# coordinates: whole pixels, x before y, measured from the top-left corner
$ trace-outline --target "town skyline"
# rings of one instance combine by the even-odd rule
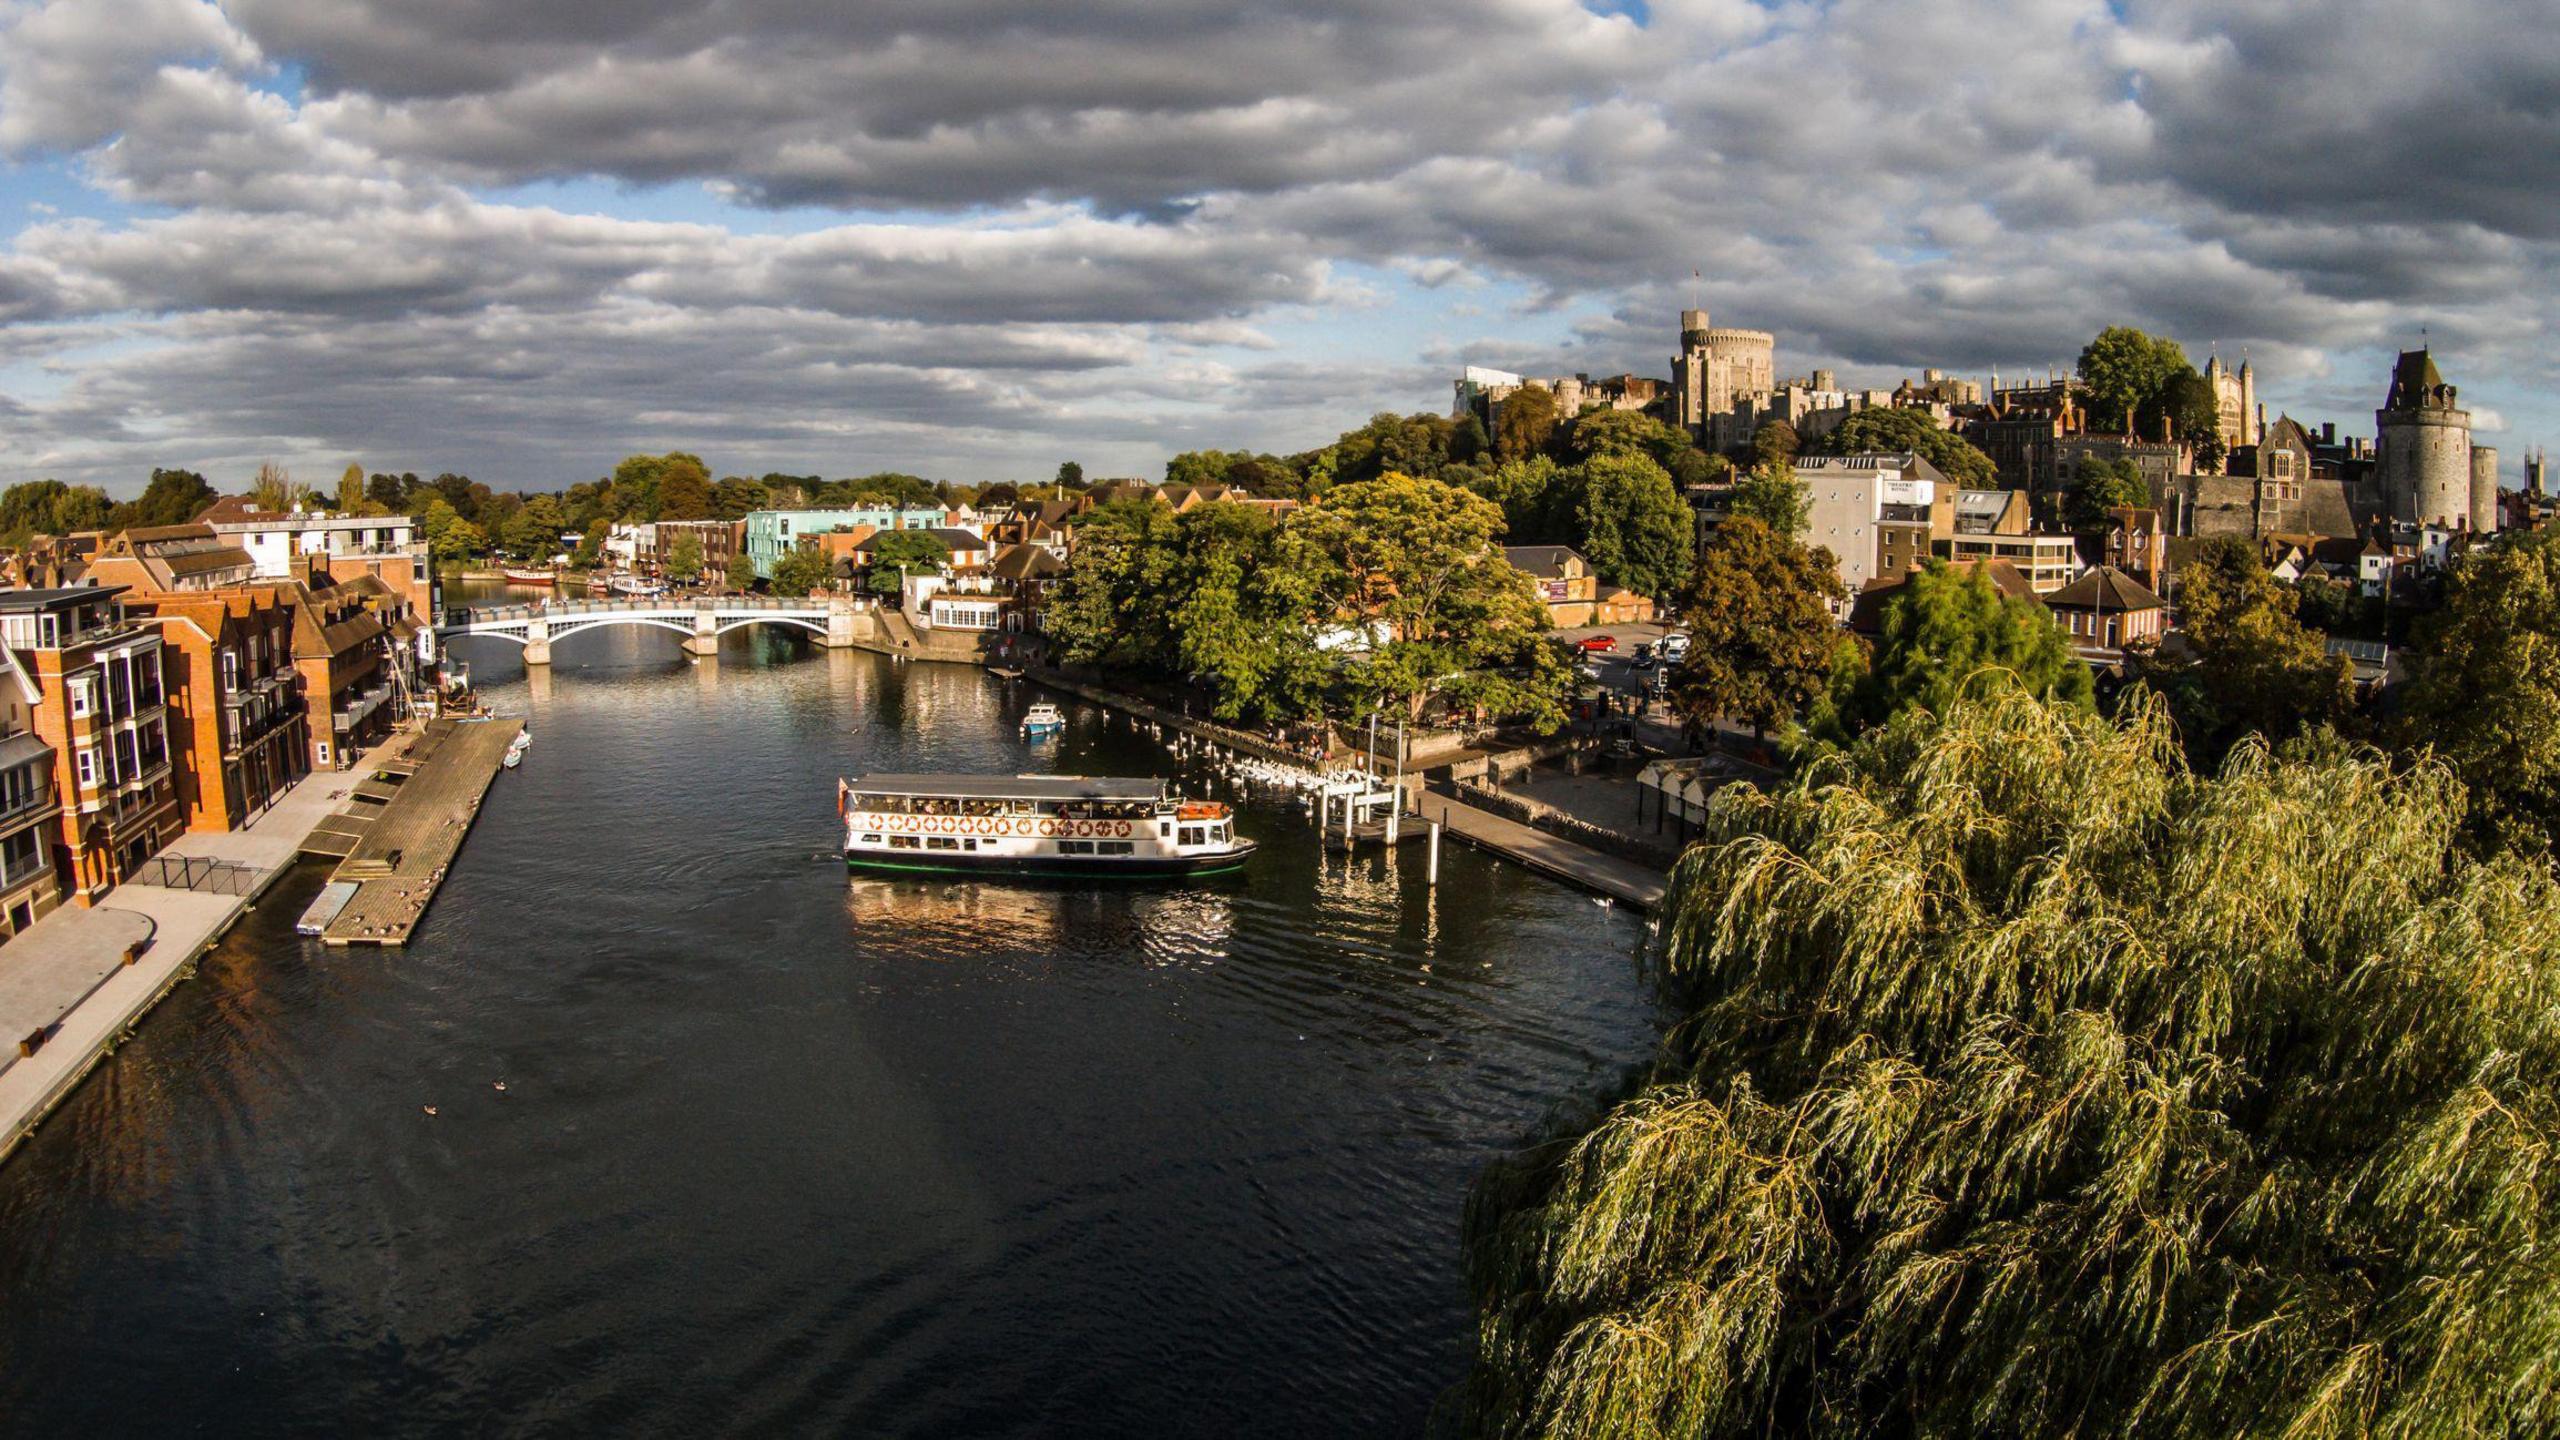
[[[1959,4],[1916,17],[1882,5],[1374,7],[1349,3],[1243,21],[1207,6],[1053,14],[968,6],[812,20],[783,5],[728,6],[715,27],[676,4],[520,20],[469,5],[398,17],[297,0],[93,0],[17,6],[0,19],[0,409],[18,440],[0,483],[52,477],[132,495],[157,465],[237,478],[270,459],[320,481],[344,467],[456,470],[505,488],[553,489],[601,474],[622,454],[691,448],[736,473],[901,470],[967,481],[1034,479],[1068,458],[1099,474],[1149,474],[1190,448],[1306,449],[1374,411],[1444,411],[1449,379],[1469,364],[1529,373],[1662,374],[1683,307],[1777,335],[1779,369],[1886,387],[1931,366],[1975,381],[2067,367],[2088,334],[2121,322],[2257,368],[2270,411],[2362,429],[2399,349],[2433,343],[2516,481],[2520,456],[2560,428],[2552,361],[2538,352],[2555,252],[2521,94],[2549,77],[2539,46],[2482,4],[2407,13],[2358,1],[2262,16],[2187,5]]]

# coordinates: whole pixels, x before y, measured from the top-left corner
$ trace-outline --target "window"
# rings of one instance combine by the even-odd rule
[[[877,845],[881,843],[881,836],[877,834],[865,834],[860,839],[860,843],[867,845]]]
[[[1062,855],[1088,855],[1094,853],[1096,842],[1068,840],[1058,842],[1058,853]]]
[[[0,873],[5,873],[5,883],[14,885],[24,881],[34,872],[38,863],[39,848],[36,828],[30,828],[9,836],[5,841],[0,841]]]
[[[919,848],[920,837],[907,834],[889,836],[889,847],[895,849],[915,849]]]
[[[97,778],[97,766],[95,749],[88,747],[81,747],[76,753],[76,769],[79,781],[84,787],[94,785]]]
[[[1126,841],[1104,841],[1095,843],[1099,853],[1105,855],[1128,855],[1134,852],[1134,843]]]
[[[954,850],[959,849],[957,837],[943,836],[938,835],[927,837],[926,842],[926,848],[936,850]]]
[[[70,713],[74,718],[87,717],[94,712],[94,694],[91,680],[84,677],[71,682],[68,687]]]
[[[1178,843],[1183,846],[1195,846],[1203,843],[1201,828],[1196,826],[1183,826],[1180,831]]]

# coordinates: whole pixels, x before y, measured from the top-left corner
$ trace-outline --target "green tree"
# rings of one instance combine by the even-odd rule
[[[1735,484],[1728,501],[1728,515],[1753,518],[1779,536],[1793,538],[1803,533],[1809,525],[1811,503],[1809,491],[1786,459],[1774,459],[1762,462]]]
[[[2138,466],[2130,458],[2085,456],[2076,463],[2075,482],[2068,501],[2068,519],[2074,531],[2084,534],[2102,533],[2112,525],[2111,510],[2118,508],[2147,508],[2152,503],[2149,488]]]
[[[1208,690],[1218,718],[1254,722],[1298,719],[1319,710],[1328,667],[1316,646],[1313,623],[1317,602],[1312,576],[1295,566],[1276,562],[1278,526],[1265,510],[1235,505],[1204,505],[1176,517],[1167,544],[1158,552],[1157,591],[1164,599],[1163,629],[1172,646],[1172,668]]]
[[[743,477],[731,476],[720,479],[712,490],[712,518],[736,521],[755,511],[773,508],[771,492],[763,483]]]
[[[249,496],[258,509],[274,513],[290,513],[303,501],[306,488],[294,480],[285,468],[272,462],[263,462],[251,482]]]
[[[778,555],[772,564],[771,590],[774,595],[795,598],[808,595],[829,584],[833,577],[826,559],[815,551],[804,547],[795,547]]]
[[[2351,664],[2327,653],[2324,638],[2299,623],[2291,594],[2269,574],[2250,543],[2235,536],[2208,538],[2180,573],[2179,621],[2185,642],[2182,651],[2138,659],[2143,678],[2167,697],[2194,762],[2209,767],[2246,735],[2256,734],[2273,743],[2303,731],[2348,720],[2355,704]]]
[[[1060,464],[1055,475],[1055,484],[1066,488],[1080,490],[1084,485],[1084,469],[1078,462],[1068,461]]]
[[[697,457],[676,453],[664,457],[656,477],[658,503],[652,519],[681,521],[717,518],[713,488],[706,468]]]
[[[2443,607],[2422,629],[2396,732],[2403,747],[2417,753],[2432,747],[2472,792],[2474,828],[2486,843],[2544,856],[2560,848],[2560,531],[2545,527],[2472,551],[2450,577]]]
[[[1590,412],[1574,420],[1566,437],[1566,448],[1576,459],[1584,461],[1603,456],[1632,454],[1645,456],[1667,469],[1676,455],[1696,452],[1687,435],[1640,411],[1605,409]]]
[[[869,586],[876,594],[895,595],[902,592],[905,579],[909,573],[937,571],[949,561],[950,545],[931,530],[894,530],[879,533],[868,544]]]
[[[1832,607],[1848,598],[1831,551],[1800,545],[1791,532],[1777,532],[1752,514],[1735,513],[1718,529],[1699,557],[1696,574],[1684,603],[1692,645],[1673,675],[1673,704],[1693,738],[1725,718],[1747,722],[1758,736],[1794,722],[1822,692],[1834,650],[1843,640]]]
[[[1801,443],[1797,431],[1785,420],[1772,420],[1761,425],[1754,433],[1751,444],[1752,456],[1755,464],[1763,468],[1779,462],[1791,463],[1801,451]]]
[[[351,463],[342,474],[337,488],[334,509],[341,514],[356,515],[365,513],[368,504],[365,492],[365,473],[359,463]]]
[[[1376,480],[1338,485],[1295,513],[1280,563],[1297,566],[1311,580],[1315,615],[1337,616],[1370,638],[1352,680],[1360,709],[1393,709],[1418,722],[1435,701],[1494,717],[1519,717],[1543,731],[1561,724],[1567,669],[1557,649],[1545,641],[1548,618],[1527,577],[1503,559],[1497,547],[1503,520],[1494,502],[1444,483],[1391,472]]]
[[[665,574],[681,583],[689,584],[700,577],[704,568],[703,544],[699,535],[690,531],[680,533],[669,547],[664,565]]]
[[[2154,407],[2174,376],[2190,367],[2182,348],[2173,340],[2152,337],[2132,327],[2115,326],[2104,329],[2080,352],[2078,374],[2086,386],[2093,428],[2130,434],[2147,409]]]
[[[1449,457],[1455,461],[1474,463],[1490,455],[1494,445],[1482,419],[1471,409],[1458,419],[1449,442]]]
[[[1172,673],[1175,652],[1165,595],[1159,583],[1169,570],[1175,518],[1168,506],[1142,499],[1122,499],[1098,507],[1077,520],[1067,568],[1044,609],[1043,624],[1060,655],[1072,664],[1124,667]]]
[[[366,498],[385,515],[409,514],[411,493],[419,487],[415,474],[397,475],[375,472],[367,477],[365,487]]]
[[[2194,447],[2197,466],[2207,473],[2219,473],[2227,451],[2220,433],[2220,402],[2210,382],[2190,365],[2182,365],[2167,381],[2153,405],[2158,413],[2145,429],[2154,434],[2170,433]]]
[[[124,526],[154,527],[187,524],[220,497],[204,476],[188,470],[155,469],[142,495],[128,506],[118,508],[112,522]]]
[[[504,537],[507,548],[517,555],[537,560],[553,556],[559,549],[562,536],[569,526],[558,497],[544,494],[530,497],[506,523]]]
[[[1559,420],[1554,394],[1541,385],[1523,385],[1498,405],[1493,437],[1495,457],[1504,461],[1524,460],[1546,452]]]
[[[1478,474],[1466,488],[1494,502],[1502,511],[1506,536],[1511,544],[1571,543],[1574,516],[1579,507],[1580,474],[1569,474],[1544,454],[1504,463],[1492,471]]]
[[[729,590],[742,594],[752,589],[757,577],[752,557],[742,548],[731,553],[724,566],[723,578]]]
[[[1857,410],[1822,436],[1815,449],[1830,456],[1869,453],[1916,453],[1960,488],[1985,489],[1998,485],[1998,470],[1989,456],[1961,436],[1938,425],[1925,410],[1885,405]]]
[[[2001,594],[1981,566],[1958,571],[1934,559],[1886,600],[1871,659],[1852,647],[1842,651],[1814,731],[1835,742],[1879,725],[1912,708],[1948,714],[1960,698],[1980,690],[1988,676],[2007,675],[2037,698],[2087,709],[2095,703],[2089,668],[2077,657],[2069,637],[2048,611],[2032,600]]]
[[[1512,1437],[2206,1437],[2519,1436],[2560,1432],[2560,1330],[2551,1134],[2560,1127],[2560,889],[2547,866],[2459,854],[2460,788],[2436,765],[2403,770],[2335,743],[2275,757],[2251,746],[2214,778],[2187,770],[2157,701],[2139,700],[2119,724],[2004,688],[1941,715],[1916,709],[1775,793],[1728,785],[1675,872],[1658,983],[1674,1018],[1655,1059],[1630,1076],[1595,1121],[1572,1121],[1480,1182],[1464,1239],[1479,1318],[1474,1368],[1450,1406],[1461,1434]]]
[[[445,563],[458,563],[483,552],[486,546],[485,537],[479,527],[462,517],[449,502],[440,495],[427,502],[421,521],[433,560]]]
[[[0,543],[13,548],[23,547],[32,534],[42,533],[59,537],[78,531],[105,527],[117,508],[100,489],[88,486],[73,487],[53,478],[17,484],[0,493]]]
[[[604,552],[603,547],[610,535],[611,521],[598,516],[585,527],[580,541],[572,554],[572,566],[583,569],[591,569],[601,563]]]
[[[1581,466],[1584,481],[1580,521],[1583,555],[1601,575],[1641,595],[1664,598],[1676,595],[1688,579],[1696,550],[1694,513],[1677,493],[1667,472],[1638,448],[1599,454]]]

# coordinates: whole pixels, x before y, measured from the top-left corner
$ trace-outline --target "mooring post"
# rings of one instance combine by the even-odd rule
[[[1431,821],[1429,827],[1427,883],[1436,886],[1438,876],[1441,842],[1442,824],[1437,821]]]

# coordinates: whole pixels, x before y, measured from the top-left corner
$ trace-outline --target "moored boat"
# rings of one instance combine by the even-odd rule
[[[662,582],[637,576],[617,575],[610,580],[608,589],[614,594],[633,597],[656,597],[664,594],[667,588]]]
[[[1067,724],[1063,712],[1054,704],[1044,702],[1034,704],[1028,708],[1021,723],[1021,733],[1028,739],[1062,732]]]
[[[849,869],[891,872],[950,872],[1064,878],[1151,878],[1212,874],[1239,868],[1255,853],[1256,843],[1235,834],[1235,815],[1227,805],[1175,797],[1163,778],[997,777],[948,774],[878,774],[839,781],[838,809],[846,824],[845,853]]]
[[[505,581],[510,584],[534,586],[554,586],[558,580],[557,573],[549,569],[538,569],[511,567],[501,567],[500,572]]]

